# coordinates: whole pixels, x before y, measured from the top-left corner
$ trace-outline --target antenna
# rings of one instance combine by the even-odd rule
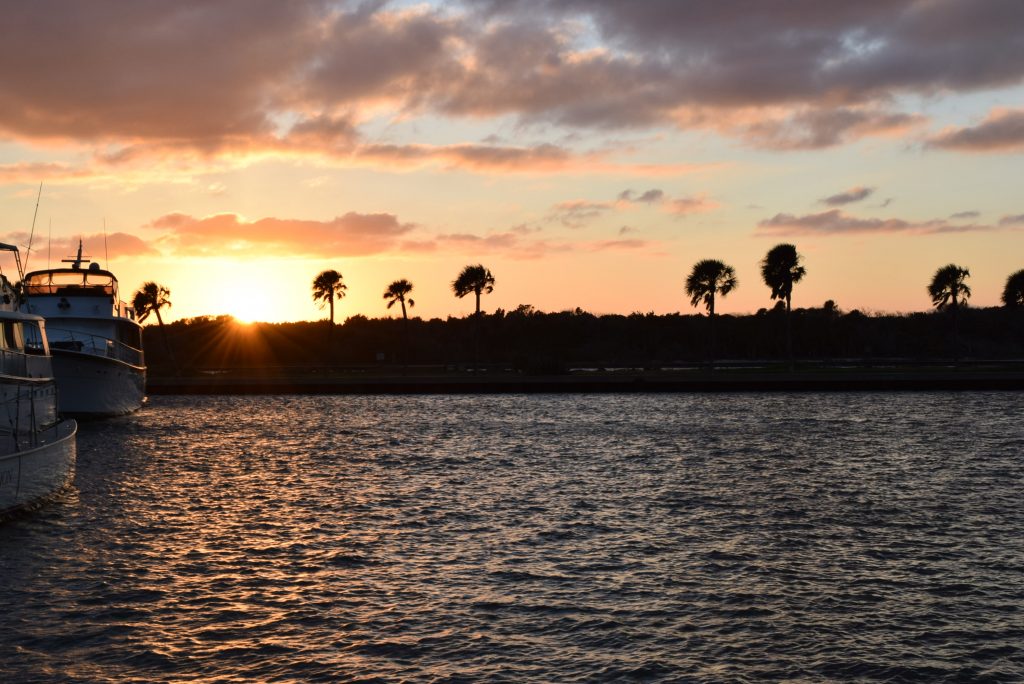
[[[26,251],[25,264],[25,269],[27,270],[28,261],[31,255],[32,245],[34,234],[34,230],[41,196],[41,192],[43,184],[41,180],[39,187],[37,198],[37,202],[35,207],[28,246]]]

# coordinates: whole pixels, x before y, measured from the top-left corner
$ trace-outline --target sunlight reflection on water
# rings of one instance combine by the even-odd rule
[[[6,645],[5,681],[63,681],[450,679],[519,681],[733,679],[1018,680],[1024,678],[1024,544],[1022,394],[933,394],[738,394],[651,396],[158,397],[138,415],[81,427],[77,489],[38,514],[0,527],[0,637]]]

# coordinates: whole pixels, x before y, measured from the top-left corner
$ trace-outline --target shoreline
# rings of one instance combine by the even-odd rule
[[[248,373],[182,377],[152,376],[146,385],[149,395],[274,394],[483,394],[550,393],[797,392],[922,391],[1024,391],[1024,370],[1001,368],[982,369],[946,367],[919,369],[834,369],[779,371],[722,369],[711,372],[706,370],[629,372],[595,372],[561,375],[524,375],[512,373],[483,373],[455,372],[436,375],[403,375],[397,372],[336,375],[319,375],[307,373]]]

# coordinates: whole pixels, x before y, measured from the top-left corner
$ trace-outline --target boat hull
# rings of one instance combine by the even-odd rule
[[[77,423],[73,420],[66,420],[49,429],[34,434],[35,444],[28,448],[3,453],[0,457],[0,518],[37,507],[70,484],[75,474]]]
[[[58,391],[58,409],[64,416],[89,417],[105,417],[129,414],[140,408],[145,400],[145,368],[131,365],[115,359],[60,349],[52,349],[53,369]]]

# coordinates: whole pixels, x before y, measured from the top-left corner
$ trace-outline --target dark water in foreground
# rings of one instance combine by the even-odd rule
[[[1024,394],[924,394],[284,397],[158,397],[137,416],[82,426],[76,490],[38,514],[0,527],[0,681],[594,681],[1024,681]]]

